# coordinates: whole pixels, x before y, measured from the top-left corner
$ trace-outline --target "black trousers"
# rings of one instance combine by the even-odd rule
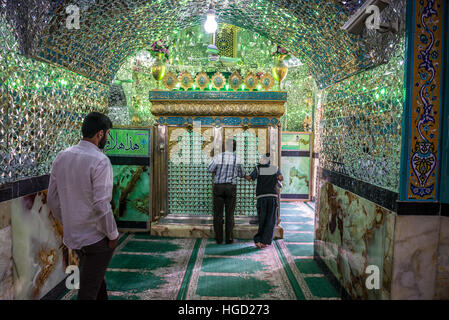
[[[232,236],[234,225],[234,213],[236,201],[237,186],[232,184],[215,184],[213,188],[213,199],[214,217],[213,222],[215,235],[215,239],[219,242],[223,242],[223,210],[226,209],[225,226],[225,235],[226,241],[230,241],[234,238]]]
[[[277,217],[278,201],[277,197],[273,197],[262,197],[257,200],[257,208],[259,223],[258,231],[254,238],[255,243],[259,242],[268,245],[272,242],[274,234],[274,230],[276,225]]]
[[[112,257],[114,249],[109,248],[109,241],[107,236],[98,242],[84,247],[79,250],[75,250],[80,259],[80,263],[79,267],[80,271],[80,285],[78,293],[78,300],[108,300],[105,276],[106,271]]]

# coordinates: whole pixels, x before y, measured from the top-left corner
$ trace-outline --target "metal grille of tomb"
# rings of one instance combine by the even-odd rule
[[[169,133],[168,185],[168,204],[169,214],[190,215],[213,215],[212,175],[208,171],[208,166],[212,158],[209,154],[212,148],[210,141],[212,137],[212,128],[207,128],[200,133],[181,128],[173,128]],[[258,130],[244,131],[239,127],[240,132],[234,135],[237,145],[236,154],[241,161],[244,172],[250,174],[257,163],[259,152],[259,139],[264,144],[266,139],[266,130]],[[251,216],[256,214],[255,184],[242,179],[237,179],[237,200],[235,215]],[[261,133],[261,139],[256,135]]]
[[[152,216],[154,221],[166,216],[210,217],[213,213],[213,176],[208,171],[208,167],[213,158],[213,154],[217,155],[224,150],[225,141],[230,138],[236,140],[236,155],[240,160],[245,173],[250,174],[257,164],[260,155],[269,152],[274,153],[274,163],[278,166],[280,151],[279,141],[280,131],[280,118],[285,111],[286,92],[234,92],[212,91],[150,91],[151,111],[157,120],[155,131],[155,143],[153,167],[153,199]],[[256,206],[255,184],[242,178],[237,178],[237,200],[234,215],[244,217],[257,216]]]

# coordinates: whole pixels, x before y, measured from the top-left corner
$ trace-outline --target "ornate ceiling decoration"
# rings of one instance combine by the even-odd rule
[[[182,29],[203,24],[209,1],[187,0],[148,1],[140,0],[52,0],[0,0],[2,10],[7,10],[7,16],[12,20],[23,54],[61,66],[100,82],[109,84],[125,59],[139,50],[147,47],[160,38],[175,38]],[[360,5],[362,1],[316,0],[303,0],[299,1],[287,0],[227,0],[216,2],[217,20],[256,32],[287,49],[308,66],[319,87],[323,88],[350,75],[387,61],[400,43],[403,32],[397,34],[372,32],[366,32],[362,37],[351,35],[340,29],[350,16]],[[401,21],[405,21],[405,0],[398,0],[382,13],[382,20],[398,16]],[[75,5],[79,7],[80,29],[67,29],[67,20],[69,15],[66,11],[68,5]]]

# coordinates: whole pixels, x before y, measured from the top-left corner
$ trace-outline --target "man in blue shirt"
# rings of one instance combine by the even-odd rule
[[[216,242],[220,244],[223,240],[223,209],[225,208],[226,212],[225,231],[225,239],[227,244],[235,242],[234,241],[232,236],[234,224],[234,212],[236,203],[237,181],[237,177],[243,178],[246,176],[242,168],[241,161],[235,154],[236,148],[236,141],[232,139],[228,139],[226,142],[226,151],[215,156],[209,165],[208,171],[214,174],[213,195],[213,209],[214,211],[213,222]]]
[[[274,234],[274,230],[277,221],[278,201],[278,190],[279,182],[284,180],[279,168],[270,164],[270,155],[268,152],[266,155],[262,156],[258,165],[254,169],[250,175],[245,177],[248,181],[253,180],[257,180],[256,190],[257,208],[259,223],[258,231],[254,238],[254,242],[258,248],[263,248],[271,244]]]

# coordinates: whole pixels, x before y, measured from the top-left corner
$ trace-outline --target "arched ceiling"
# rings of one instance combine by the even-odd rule
[[[152,1],[136,0],[28,0],[26,6],[20,6],[18,1],[1,0],[9,11],[8,15],[12,17],[24,54],[61,66],[106,84],[110,83],[123,61],[130,55],[150,45],[159,38],[176,37],[180,30],[203,23],[210,1],[186,0],[156,0]],[[364,1],[313,0],[223,0],[214,2],[218,21],[238,26],[258,33],[287,48],[307,66],[320,87],[329,85],[351,74],[385,61],[398,44],[401,35],[381,35],[374,41],[351,35],[340,29],[354,11]],[[67,18],[66,7],[71,4],[80,7],[80,29],[67,29],[66,24]],[[405,18],[405,5],[393,7],[391,13]],[[402,3],[406,0],[398,0],[397,3]]]

